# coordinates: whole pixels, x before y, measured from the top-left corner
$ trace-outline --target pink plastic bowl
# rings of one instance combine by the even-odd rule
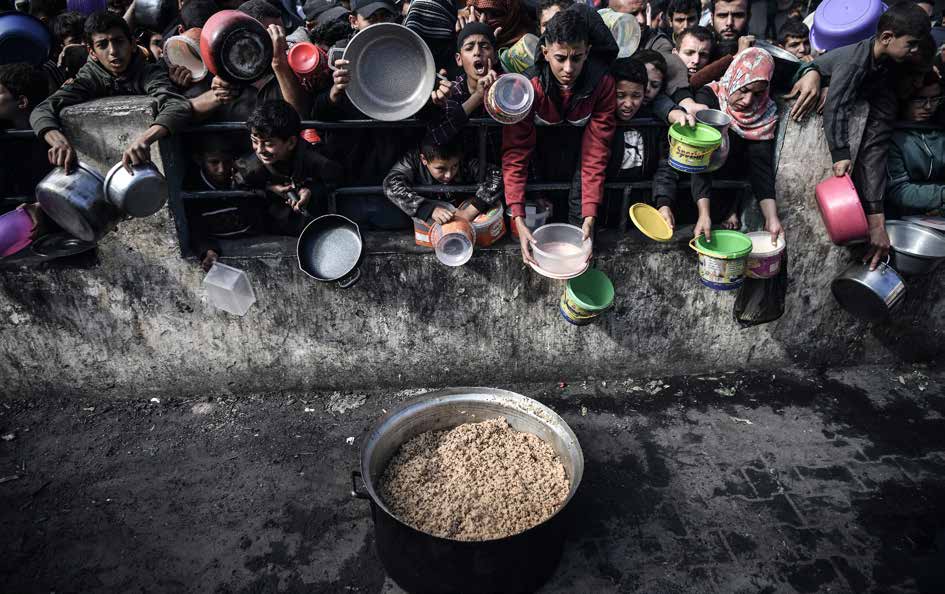
[[[832,176],[818,184],[815,191],[818,207],[828,235],[833,243],[837,245],[844,245],[865,241],[868,235],[868,222],[857,192],[849,176],[845,175],[841,177]]]

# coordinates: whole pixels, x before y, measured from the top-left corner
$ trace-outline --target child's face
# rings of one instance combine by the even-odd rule
[[[645,86],[640,83],[623,80],[616,82],[616,95],[617,107],[616,114],[619,120],[624,121],[629,121],[634,117],[644,102],[645,92]]]
[[[462,46],[456,56],[456,65],[462,67],[468,79],[474,82],[486,75],[490,67],[495,68],[494,47],[484,35],[470,35],[464,41]]]
[[[105,33],[93,34],[92,39],[92,44],[89,50],[90,58],[102,65],[111,75],[120,76],[129,66],[134,48],[129,38],[119,29],[112,29]]]
[[[561,11],[561,7],[557,5],[553,5],[542,10],[539,16],[539,26],[540,34],[544,34],[547,24],[557,13]]]
[[[163,47],[162,43],[163,39],[161,34],[154,34],[150,36],[148,48],[156,60],[160,60],[163,56]]]
[[[901,62],[918,52],[920,39],[917,37],[909,35],[896,36],[888,31],[884,31],[880,36],[880,41],[886,48],[885,52],[894,62]]]
[[[647,62],[645,65],[648,78],[648,82],[644,98],[644,105],[648,104],[656,98],[662,90],[663,84],[663,73],[652,64]]]
[[[295,137],[284,139],[270,136],[268,137],[257,134],[256,131],[252,131],[250,136],[252,145],[254,152],[261,162],[267,165],[288,161],[292,154],[296,146],[298,139]]]
[[[798,58],[803,58],[810,55],[811,49],[809,39],[805,37],[801,37],[787,36],[782,46],[784,49]]]
[[[227,187],[231,185],[233,172],[234,160],[232,155],[220,152],[211,152],[200,156],[199,161],[204,176],[213,184],[220,187]]]
[[[942,101],[942,87],[937,84],[920,88],[908,101],[904,109],[905,113],[905,119],[909,121],[920,122],[925,122],[930,120]]]
[[[8,88],[0,83],[0,121],[14,121],[21,111],[26,109],[28,102],[25,96],[15,97]]]
[[[421,161],[431,175],[438,183],[445,184],[450,184],[456,177],[459,171],[461,158],[459,156],[447,159],[428,159],[421,154]]]
[[[577,81],[582,71],[590,49],[590,45],[583,42],[571,44],[564,44],[556,42],[548,46],[542,46],[543,56],[548,63],[555,79],[563,86],[570,87]]]

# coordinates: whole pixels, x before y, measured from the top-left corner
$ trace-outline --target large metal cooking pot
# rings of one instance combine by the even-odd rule
[[[856,317],[866,321],[875,321],[883,319],[901,302],[905,294],[906,287],[900,275],[885,262],[881,262],[875,270],[871,271],[868,264],[856,263],[852,265],[834,279],[831,284],[832,293],[842,307]]]
[[[399,121],[410,117],[417,113],[428,101],[437,79],[434,60],[428,46],[416,33],[404,26],[393,23],[380,23],[370,26],[356,34],[344,48],[334,47],[329,50],[329,65],[333,67],[336,60],[342,58],[350,62],[351,80],[345,92],[353,105],[370,118],[383,121]]]
[[[899,273],[907,275],[923,275],[931,272],[938,267],[945,258],[945,235],[918,224],[897,220],[886,221],[886,229],[890,239],[892,248],[890,252],[891,264]]]
[[[134,5],[134,16],[136,25],[154,31],[162,31],[166,30],[173,20],[179,9],[177,0],[135,0]]]
[[[251,84],[269,73],[273,54],[272,41],[266,29],[260,22],[246,14],[236,10],[222,10],[210,17],[201,30],[200,41],[200,52],[204,63],[210,72],[228,82],[238,84]]]
[[[53,44],[52,35],[44,24],[38,19],[25,13],[14,11],[0,12],[0,64],[9,64],[21,62],[25,62],[35,65],[41,65],[48,57]]]
[[[325,282],[337,282],[340,288],[349,288],[359,280],[361,275],[359,266],[363,251],[363,243],[358,225],[342,215],[328,214],[317,218],[307,225],[300,235],[297,245],[297,256],[300,269],[314,279]]]
[[[730,143],[729,130],[732,120],[730,116],[721,110],[709,109],[697,111],[695,117],[698,122],[711,126],[719,131],[721,135],[721,145],[711,155],[709,164],[705,171],[710,172],[716,171],[724,165],[730,152]]]
[[[801,61],[795,56],[782,48],[764,41],[756,40],[754,46],[765,51],[771,55],[774,61],[775,68],[772,76],[771,83],[772,88],[776,90],[790,90],[792,81],[801,65]]]
[[[143,163],[132,167],[133,173],[129,173],[120,161],[108,173],[105,178],[104,187],[107,198],[117,209],[129,216],[139,218],[149,216],[159,211],[164,205],[168,198],[168,189],[166,179],[152,162]]]
[[[61,168],[54,169],[42,179],[36,188],[36,198],[43,211],[66,231],[78,239],[88,242],[96,242],[115,227],[121,216],[115,207],[105,197],[104,180],[101,174],[90,166],[80,161],[73,173],[68,174]]]
[[[553,573],[559,561],[565,536],[564,511],[580,486],[584,467],[583,453],[574,432],[554,411],[534,400],[512,392],[489,388],[450,388],[428,394],[397,406],[377,421],[364,438],[360,451],[360,470],[353,473],[353,496],[370,500],[374,523],[377,552],[389,576],[401,587],[410,592],[523,592],[536,590]],[[451,428],[466,422],[475,422],[504,417],[515,430],[535,434],[552,447],[563,464],[570,482],[570,493],[556,514],[541,524],[516,535],[489,541],[461,541],[438,537],[414,529],[395,516],[378,494],[379,482],[389,461],[404,442],[423,432]]]

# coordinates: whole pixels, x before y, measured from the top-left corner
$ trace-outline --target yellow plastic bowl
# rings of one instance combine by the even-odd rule
[[[656,208],[644,203],[636,203],[630,207],[629,212],[630,219],[633,223],[643,234],[651,239],[658,241],[667,241],[672,238],[673,232],[671,228]]]

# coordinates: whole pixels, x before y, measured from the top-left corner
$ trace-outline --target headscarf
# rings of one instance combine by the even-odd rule
[[[749,48],[737,54],[720,81],[707,84],[718,98],[721,110],[732,117],[731,128],[740,136],[748,140],[769,140],[774,138],[777,125],[777,108],[775,103],[770,97],[770,82],[774,71],[774,62],[770,54],[759,48]],[[765,92],[754,98],[751,105],[744,111],[738,110],[729,103],[730,96],[742,88],[756,81],[767,81],[769,85]]]
[[[450,0],[413,0],[410,4],[408,11],[403,23],[408,28],[414,31],[423,39],[453,39],[456,20],[456,13]]]
[[[523,12],[521,0],[466,0],[466,7],[474,7],[478,10],[493,10],[504,14],[499,20],[491,20],[487,23],[494,29],[501,27],[500,33],[497,38],[499,48],[507,47],[513,44],[529,31],[530,23],[527,14]]]

